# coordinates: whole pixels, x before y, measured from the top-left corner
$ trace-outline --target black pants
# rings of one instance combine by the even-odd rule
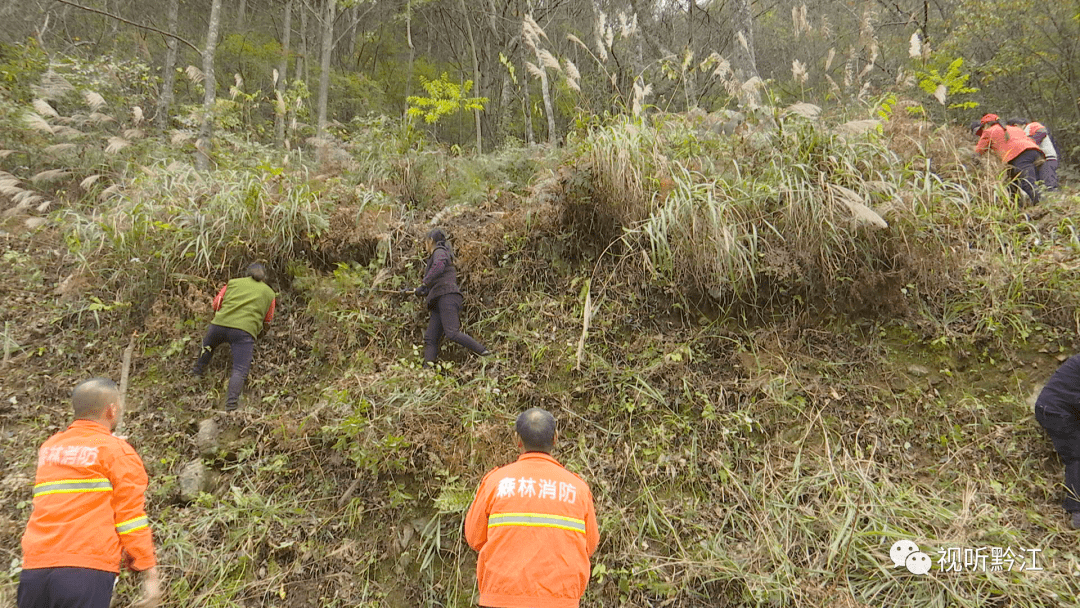
[[[1057,175],[1057,170],[1059,162],[1056,158],[1054,159],[1047,159],[1042,165],[1037,168],[1038,180],[1042,183],[1044,188],[1049,191],[1054,191],[1059,189],[1059,181]]]
[[[1065,466],[1065,496],[1063,502],[1064,509],[1069,512],[1080,512],[1080,420],[1073,414],[1063,409],[1036,405],[1035,412],[1036,420],[1048,433],[1058,454]]]
[[[202,343],[200,354],[194,368],[194,373],[201,376],[206,366],[210,363],[214,349],[224,342],[229,342],[231,351],[232,370],[229,382],[226,405],[227,409],[235,409],[236,407],[252,362],[255,339],[250,333],[240,329],[224,327],[210,324]]]
[[[17,608],[109,608],[116,577],[115,573],[83,568],[46,568],[22,570],[17,593]]]
[[[1042,151],[1035,149],[1030,149],[1022,153],[1010,161],[1010,174],[1013,179],[1009,184],[1015,195],[1019,195],[1017,187],[1027,195],[1032,205],[1039,204],[1039,193],[1035,185],[1038,180],[1038,174],[1035,162],[1043,157]]]
[[[471,337],[460,330],[460,312],[462,307],[463,299],[460,294],[447,294],[437,298],[430,307],[431,313],[429,323],[424,338],[424,359],[426,363],[432,363],[437,359],[439,352],[439,342],[442,337],[459,344],[480,355],[487,349]]]

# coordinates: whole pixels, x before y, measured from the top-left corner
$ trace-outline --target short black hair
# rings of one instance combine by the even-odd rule
[[[443,230],[437,228],[432,230],[427,234],[427,238],[431,240],[437,244],[446,244],[447,237]]]
[[[1011,126],[1022,126],[1027,125],[1030,121],[1023,117],[1014,117],[1007,120],[1007,124]]]
[[[264,265],[257,262],[249,265],[246,270],[248,276],[259,282],[265,282],[267,273]]]
[[[94,377],[79,383],[72,392],[72,401],[75,419],[99,418],[109,404],[118,402],[120,398],[119,390],[115,382],[107,378],[99,377]]]
[[[550,453],[554,446],[556,423],[552,414],[541,408],[533,407],[520,414],[515,422],[515,429],[526,451],[536,451]]]

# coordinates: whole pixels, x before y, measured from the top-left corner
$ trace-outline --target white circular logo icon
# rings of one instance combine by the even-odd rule
[[[907,558],[912,554],[920,551],[919,547],[914,542],[907,540],[895,541],[890,550],[890,557],[895,567],[905,566]]]
[[[919,550],[908,555],[905,561],[905,565],[910,573],[918,575],[926,575],[931,569],[932,565],[932,561],[929,555]]]

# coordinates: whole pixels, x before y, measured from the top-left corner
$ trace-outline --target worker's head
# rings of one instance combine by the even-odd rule
[[[544,409],[533,407],[520,414],[516,420],[515,429],[519,439],[518,444],[525,452],[538,452],[551,453],[555,445],[557,438],[556,424],[553,415]]]
[[[122,419],[123,413],[123,404],[119,389],[114,382],[106,378],[96,377],[84,381],[77,385],[73,391],[72,398],[75,419],[99,422],[105,425],[111,430],[115,430]]]
[[[981,124],[979,134],[981,134],[984,129],[988,129],[996,125],[1001,127],[1004,132],[1004,139],[1009,142],[1010,136],[1006,128],[1006,122],[997,115],[992,113],[987,113],[980,120]]]
[[[425,246],[428,253],[432,253],[437,246],[446,246],[447,237],[441,229],[436,228],[430,231],[427,235],[425,241]]]
[[[1012,126],[1018,126],[1022,127],[1026,125],[1030,122],[1026,118],[1020,117],[1012,117],[1007,120],[1007,125]]]
[[[265,282],[267,275],[266,269],[264,265],[256,262],[249,265],[246,269],[247,276],[248,276],[259,282]]]
[[[982,122],[977,120],[970,123],[969,128],[972,134],[977,137],[981,135],[982,131]]]

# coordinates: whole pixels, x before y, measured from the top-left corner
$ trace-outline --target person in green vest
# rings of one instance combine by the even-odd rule
[[[193,373],[198,377],[202,376],[206,367],[210,362],[215,348],[225,341],[231,345],[232,370],[227,391],[226,411],[233,411],[237,409],[240,394],[252,362],[255,340],[265,324],[272,320],[276,305],[276,294],[266,283],[266,269],[262,264],[254,263],[246,267],[247,276],[230,280],[219,292],[213,301],[212,306],[216,313],[205,335]]]

